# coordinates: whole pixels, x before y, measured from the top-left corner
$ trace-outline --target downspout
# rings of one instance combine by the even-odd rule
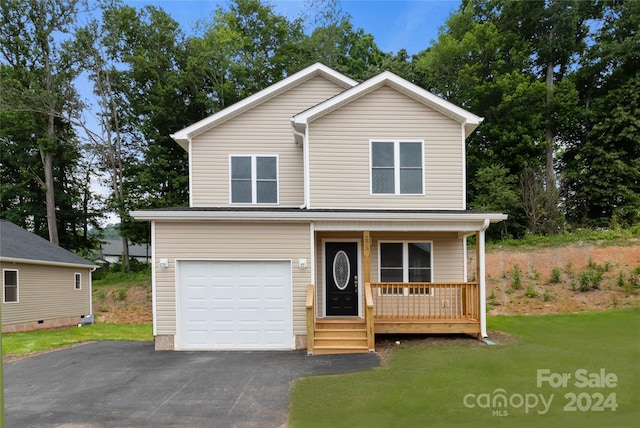
[[[188,177],[189,207],[193,207],[193,197],[192,184],[193,180],[192,171],[192,138],[188,136]]]
[[[95,324],[95,320],[93,319],[92,300],[92,273],[96,271],[98,267],[92,267],[90,271],[89,278],[88,277],[89,293],[89,313],[88,315],[91,320],[91,324]]]
[[[480,290],[480,316],[481,338],[487,338],[486,321],[486,293],[485,270],[485,230],[489,227],[490,221],[489,219],[485,219],[482,227],[478,235],[478,241],[476,244],[478,247],[478,261],[477,259],[479,275],[478,281]]]
[[[151,259],[152,301],[152,332],[155,341],[158,333],[158,329],[157,306],[157,294],[156,253],[156,241],[155,237],[156,233],[156,221],[151,221]]]
[[[301,138],[303,147],[303,191],[304,195],[303,197],[304,201],[300,208],[300,209],[304,209],[308,208],[309,202],[309,162],[307,138],[306,133],[307,129],[305,126],[305,134],[297,130],[294,123],[292,118],[291,125],[293,134]]]

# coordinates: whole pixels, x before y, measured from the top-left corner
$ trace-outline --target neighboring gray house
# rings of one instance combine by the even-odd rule
[[[96,268],[94,264],[8,221],[0,220],[0,269],[2,273],[2,332],[14,332],[75,325],[81,323],[92,314],[91,290],[91,272]]]
[[[115,263],[119,262],[123,252],[122,240],[105,240],[101,245],[96,261],[98,263]],[[149,263],[151,258],[151,246],[148,244],[129,244],[129,257],[133,258],[142,263]]]

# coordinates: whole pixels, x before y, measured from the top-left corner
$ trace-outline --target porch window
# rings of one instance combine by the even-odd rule
[[[18,288],[18,270],[5,269],[3,272],[3,303],[16,303],[19,301]]]
[[[423,283],[432,282],[432,246],[431,242],[381,242],[379,245],[380,270],[379,275],[380,282],[403,283]],[[396,285],[382,288],[382,292],[386,294],[402,295],[415,294],[429,294],[429,289],[424,287],[407,287]]]
[[[370,149],[371,163],[371,194],[423,194],[423,142],[397,141],[372,141]]]
[[[274,204],[278,203],[278,160],[277,156],[271,155],[230,156],[230,158],[230,183],[231,203],[264,204]]]

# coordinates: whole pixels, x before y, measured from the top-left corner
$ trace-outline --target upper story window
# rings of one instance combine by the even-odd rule
[[[82,285],[81,277],[81,273],[75,273],[74,276],[74,289],[77,290],[81,290],[81,283]]]
[[[371,194],[423,194],[424,175],[423,170],[423,141],[401,141],[371,141],[370,153],[371,159]]]
[[[278,160],[277,156],[271,155],[232,155],[230,158],[230,175],[231,203],[262,204],[274,204],[278,203]]]
[[[18,292],[18,270],[6,269],[3,272],[3,301],[6,303],[16,303],[19,301]]]

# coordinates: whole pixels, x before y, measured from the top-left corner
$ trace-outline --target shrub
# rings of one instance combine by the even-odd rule
[[[573,267],[571,261],[568,261],[565,267],[565,271],[569,277],[569,278],[573,279],[574,278],[574,274]]]
[[[597,269],[587,269],[581,273],[579,280],[580,284],[579,289],[582,293],[593,289],[599,289],[602,279],[602,272]]]
[[[549,301],[551,297],[548,289],[545,289],[543,295],[543,301],[545,301],[545,302]]]
[[[538,293],[533,285],[528,285],[526,288],[525,292],[525,296],[529,298],[534,298],[538,296]]]
[[[490,294],[488,299],[488,303],[493,306],[500,306],[500,304],[497,299],[496,292],[495,294],[495,289],[493,289]]]
[[[518,265],[513,266],[512,275],[511,287],[515,290],[521,289],[522,287],[522,273]]]
[[[551,273],[551,277],[549,282],[552,284],[556,284],[560,283],[562,271],[559,267],[553,267]]]
[[[127,288],[120,288],[117,292],[115,296],[115,300],[120,301],[126,301],[127,297]]]

